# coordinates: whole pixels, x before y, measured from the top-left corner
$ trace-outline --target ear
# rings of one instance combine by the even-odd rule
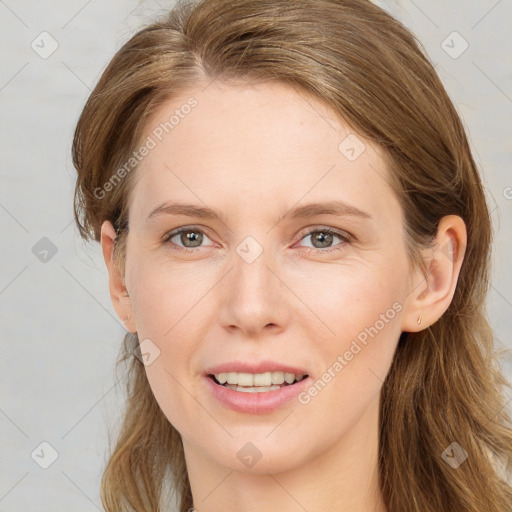
[[[426,276],[418,269],[414,273],[409,294],[406,299],[402,321],[402,331],[409,332],[415,332],[423,330],[436,322],[448,308],[454,295],[466,248],[467,238],[466,226],[461,217],[454,215],[449,215],[442,218],[438,226],[434,247],[425,251],[424,255],[428,270]]]
[[[109,286],[111,299],[114,309],[128,331],[136,333],[136,328],[135,321],[133,320],[132,309],[129,295],[125,285],[124,276],[121,274],[117,264],[113,259],[114,241],[116,237],[116,233],[112,223],[108,221],[104,221],[101,228],[101,244],[104,258],[107,268],[109,276]]]

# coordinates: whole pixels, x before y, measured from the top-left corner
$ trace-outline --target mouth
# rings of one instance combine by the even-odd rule
[[[307,386],[311,385],[312,380],[311,376],[300,369],[276,364],[245,365],[237,363],[224,365],[209,370],[204,376],[209,395],[224,407],[241,413],[256,414],[267,414],[286,406],[292,402]],[[246,372],[233,372],[232,369],[239,369],[246,370]],[[260,373],[248,373],[249,370],[262,372]]]
[[[258,374],[246,373],[226,372],[215,374],[208,374],[207,377],[211,379],[216,385],[235,391],[249,393],[262,393],[281,389],[287,387],[293,386],[304,379],[308,378],[308,374],[296,374],[285,372],[275,371],[277,372],[267,372]]]

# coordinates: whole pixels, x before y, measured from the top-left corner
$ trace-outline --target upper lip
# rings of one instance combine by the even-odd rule
[[[223,363],[213,366],[206,370],[206,375],[215,375],[215,374],[232,372],[237,373],[246,373],[259,374],[269,372],[279,372],[292,373],[296,375],[309,375],[307,370],[273,361],[261,361],[260,363],[236,361]]]

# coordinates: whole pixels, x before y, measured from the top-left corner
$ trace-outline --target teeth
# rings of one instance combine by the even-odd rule
[[[291,373],[285,373],[284,378],[287,383],[292,384],[295,380],[295,375]]]
[[[272,383],[275,384],[283,384],[285,380],[285,376],[284,372],[280,372],[278,371],[276,372],[272,372]]]
[[[247,373],[237,373],[231,372],[227,374],[227,380],[228,384],[237,384],[241,386],[253,386],[253,374]]]
[[[281,385],[285,383],[290,384],[303,379],[304,375],[300,374],[296,375],[292,373],[278,372],[269,372],[257,374],[246,373],[228,372],[220,373],[215,375],[216,380],[221,384],[226,384],[226,386],[232,388],[237,386],[247,388],[242,391],[249,391],[254,387],[258,387],[258,391],[269,390],[264,388],[273,389],[273,386],[277,386],[276,389]]]
[[[270,386],[272,383],[272,374],[271,372],[268,372],[260,374],[255,374],[253,380],[253,385],[256,386]],[[240,382],[239,380],[239,385],[244,385]]]
[[[238,391],[252,393],[265,392],[267,391],[280,389],[281,386],[277,385],[268,386],[250,387],[245,387],[234,385],[227,384],[226,387]]]

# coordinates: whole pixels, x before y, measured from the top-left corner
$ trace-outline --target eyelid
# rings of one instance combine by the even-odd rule
[[[328,226],[320,225],[312,225],[305,228],[299,233],[298,238],[300,242],[304,237],[316,232],[322,232],[322,231],[334,234],[346,239],[349,241],[355,241],[355,237],[351,234],[343,230],[336,228]]]

